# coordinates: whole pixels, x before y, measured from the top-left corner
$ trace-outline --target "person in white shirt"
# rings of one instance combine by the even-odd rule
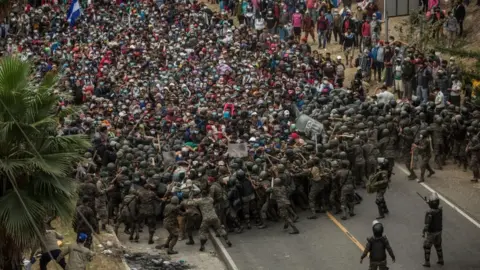
[[[461,100],[461,95],[460,97],[461,91],[463,86],[461,81],[460,81],[456,75],[452,75],[452,84],[449,101],[450,103],[455,105],[456,106],[460,106]]]
[[[445,106],[445,99],[444,95],[440,89],[438,87],[434,89],[435,97],[435,108],[439,111],[441,111]]]
[[[257,13],[254,23],[255,30],[257,31],[257,39],[259,34],[260,35],[265,27],[265,22],[264,18],[259,14],[261,13]]]
[[[383,85],[383,86],[377,89],[376,91],[377,103],[381,103],[386,104],[390,103],[390,101],[394,101],[395,99],[395,95],[388,91],[386,85]],[[379,92],[381,93],[378,93]]]

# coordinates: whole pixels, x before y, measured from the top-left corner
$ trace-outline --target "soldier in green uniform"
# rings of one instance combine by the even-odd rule
[[[200,232],[199,230],[201,244],[200,251],[205,251],[205,245],[207,241],[209,228],[213,229],[222,237],[223,237],[227,245],[231,248],[232,244],[228,238],[227,232],[225,230],[221,225],[221,223],[215,211],[213,203],[213,200],[206,191],[201,198],[193,201],[193,204],[199,208],[202,215],[202,222],[200,226]]]
[[[180,215],[185,215],[181,210],[181,206],[179,204],[179,199],[177,196],[174,196],[170,199],[170,203],[165,206],[164,213],[164,218],[163,222],[164,228],[168,231],[169,235],[163,247],[167,248],[167,254],[177,254],[178,252],[173,249],[178,240],[179,234],[179,226],[177,218]]]
[[[347,220],[347,210],[352,218],[355,215],[354,210],[354,193],[355,185],[352,174],[351,170],[349,170],[350,164],[348,160],[342,160],[340,164],[341,168],[336,173],[335,178],[339,185],[341,193],[340,197],[340,201],[343,215],[342,216],[342,220]]]
[[[385,192],[388,187],[389,182],[388,175],[388,171],[389,167],[388,160],[384,158],[378,158],[378,170],[369,180],[367,188],[367,192],[370,193],[376,192],[376,199],[375,203],[377,204],[379,215],[376,219],[381,219],[385,217],[384,215],[389,213],[384,197]]]
[[[422,235],[425,239],[423,246],[424,250],[425,262],[423,265],[425,267],[430,267],[430,256],[432,244],[435,247],[437,254],[438,259],[437,264],[444,265],[442,245],[443,212],[442,208],[439,204],[440,202],[437,194],[433,192],[427,202],[430,208],[425,215],[425,223]]]
[[[148,226],[149,232],[149,237],[148,244],[154,244],[153,237],[156,227],[155,204],[160,203],[161,199],[157,197],[155,192],[156,188],[153,184],[145,184],[145,190],[140,193],[138,197],[139,203],[139,220],[144,222]]]
[[[421,157],[421,174],[420,178],[417,182],[424,182],[424,178],[426,170],[430,171],[428,177],[432,176],[435,172],[429,165],[429,161],[431,157],[431,148],[430,141],[428,136],[428,132],[427,130],[423,130],[421,131],[420,132],[420,140],[417,144],[413,144],[414,148],[418,149],[419,153]]]
[[[290,226],[293,230],[289,234],[299,234],[299,231],[293,223],[292,219],[290,217],[290,212],[288,208],[291,208],[291,203],[288,197],[287,190],[283,182],[280,178],[275,178],[274,181],[273,188],[269,188],[267,191],[272,194],[273,200],[274,198],[276,202],[278,207],[279,216],[283,219],[284,223],[284,229],[286,229]]]

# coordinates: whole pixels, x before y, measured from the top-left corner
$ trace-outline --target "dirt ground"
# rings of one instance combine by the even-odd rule
[[[211,241],[208,241],[206,245],[206,251],[202,252],[199,252],[200,242],[197,235],[194,236],[195,245],[186,245],[186,240],[178,241],[174,249],[179,253],[174,255],[166,255],[166,249],[155,249],[156,245],[164,244],[168,236],[168,232],[163,228],[157,228],[155,234],[154,239],[155,243],[152,245],[148,245],[148,231],[146,227],[140,234],[140,238],[138,242],[133,242],[128,240],[129,235],[125,234],[122,227],[119,228],[118,238],[125,247],[125,252],[128,254],[140,253],[152,255],[158,255],[161,257],[168,256],[172,262],[177,262],[181,261],[186,263],[197,269],[211,269],[222,270],[226,269],[223,263],[216,254],[215,249]]]
[[[121,259],[123,254],[123,251],[113,234],[108,232],[101,232],[101,234],[94,238],[93,250],[95,255],[87,267],[87,270],[101,269],[104,270],[127,270]],[[58,220],[52,222],[53,227],[56,228],[56,231],[63,235],[64,239],[62,242],[61,249],[65,248],[76,240],[76,234],[71,227],[71,222],[61,222]],[[50,262],[47,267],[48,270],[57,270],[61,269],[58,265],[53,262]],[[32,266],[32,270],[40,270],[38,258],[37,262]],[[112,252],[112,254],[103,254],[104,250],[108,250]],[[106,253],[111,253],[107,251]]]

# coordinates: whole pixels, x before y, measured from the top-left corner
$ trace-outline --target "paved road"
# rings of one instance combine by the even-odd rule
[[[348,232],[344,233],[337,224],[325,216],[316,220],[306,220],[307,213],[301,213],[302,219],[297,223],[301,235],[290,235],[282,230],[282,224],[273,224],[266,230],[253,229],[242,234],[230,236],[234,246],[228,250],[239,269],[343,269],[347,270],[368,269],[368,259],[360,266],[359,261],[361,250],[347,235],[348,233],[364,245],[367,237],[371,235],[371,224],[377,215],[377,209],[374,201],[376,196],[360,191],[364,198],[364,202],[356,207],[357,216],[346,221],[336,218]],[[407,181],[403,172],[395,168],[396,175],[393,175],[391,189],[387,190],[386,198],[391,214],[383,221],[387,235],[394,250],[398,262],[390,265],[390,269],[399,270],[411,270],[422,269],[423,255],[421,232],[423,227],[424,213],[429,207],[418,197],[417,192],[428,196],[428,191],[420,185],[413,181]],[[443,242],[444,256],[446,264],[442,267],[435,264],[437,257],[433,248],[432,253],[432,269],[457,270],[480,269],[480,229],[472,224],[446,204],[442,204],[444,209],[444,223]],[[433,181],[442,176],[436,175],[429,181]]]

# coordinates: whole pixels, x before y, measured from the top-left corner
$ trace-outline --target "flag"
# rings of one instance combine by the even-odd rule
[[[74,25],[77,18],[80,17],[81,13],[81,8],[79,3],[78,0],[73,0],[71,5],[68,11],[67,16],[67,21],[69,22],[70,26],[72,26]]]

